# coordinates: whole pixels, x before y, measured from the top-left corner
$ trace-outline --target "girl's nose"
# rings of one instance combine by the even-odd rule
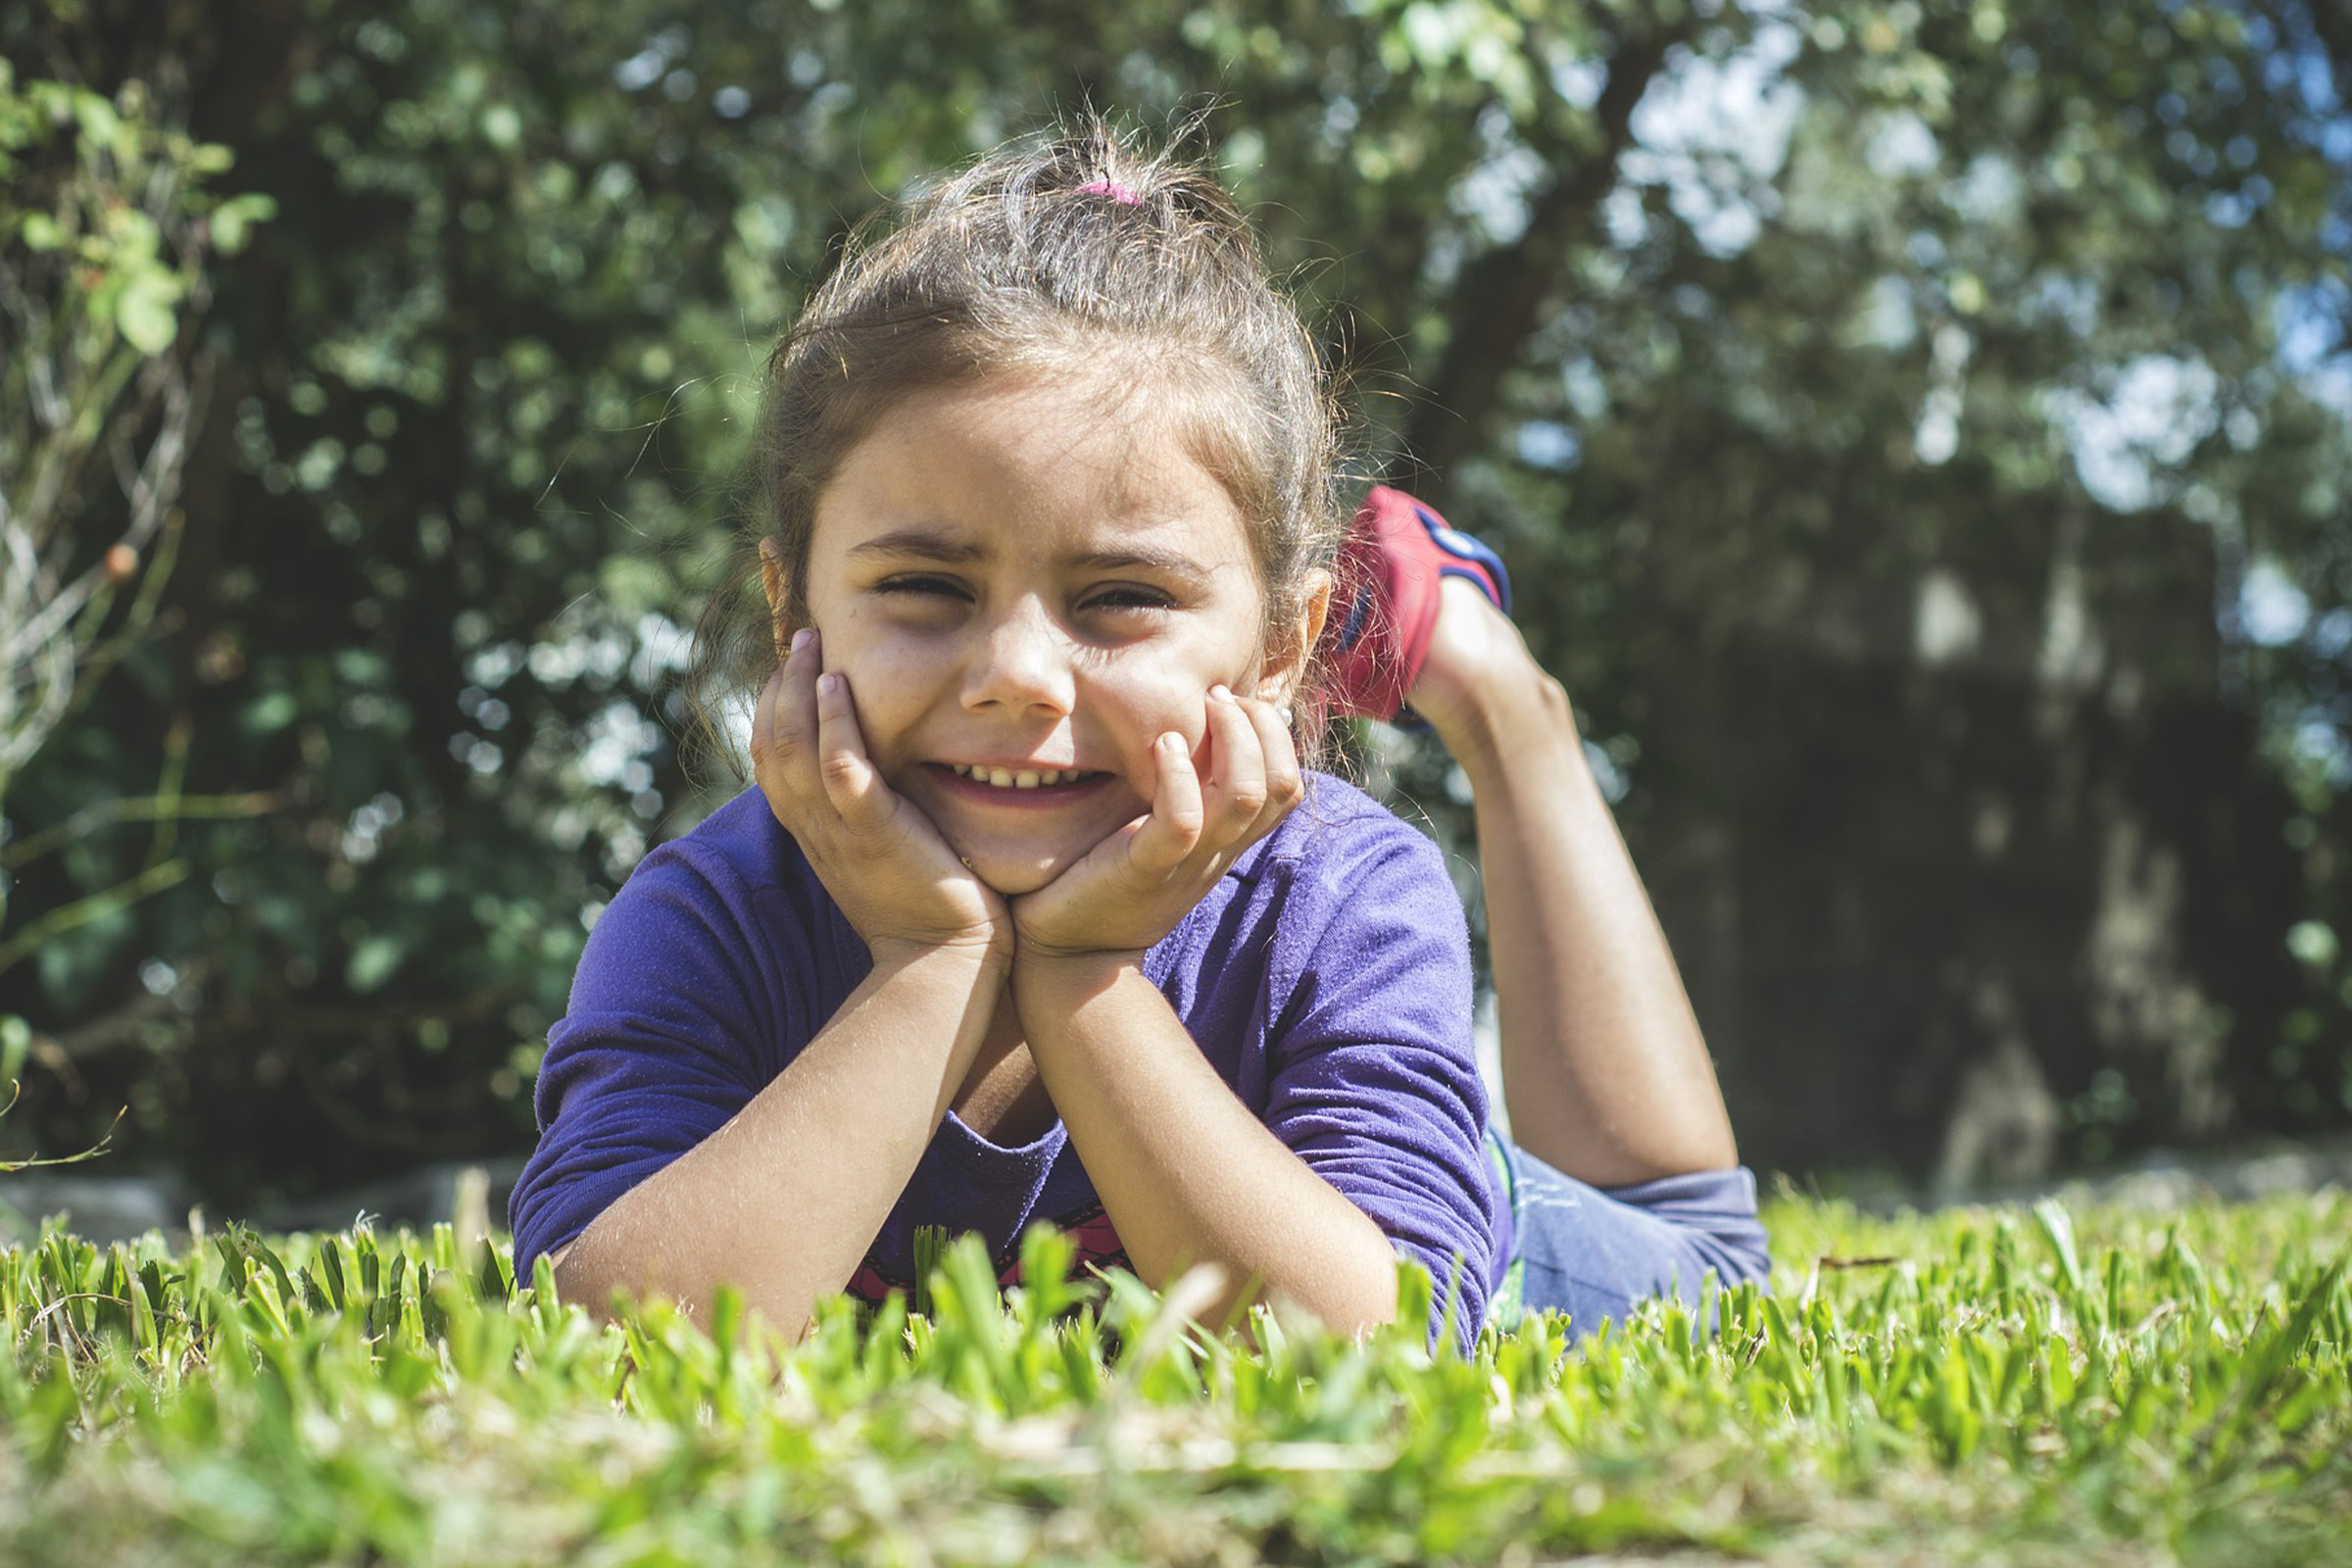
[[[1042,709],[1057,713],[1069,713],[1074,701],[1075,679],[1070,639],[1044,607],[1033,600],[1014,606],[982,629],[965,682],[964,704],[971,709],[1001,706],[1021,710]]]

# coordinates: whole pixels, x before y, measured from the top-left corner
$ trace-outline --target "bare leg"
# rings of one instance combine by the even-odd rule
[[[1735,1140],[1699,1027],[1648,899],[1585,757],[1566,693],[1534,660],[1515,627],[1469,583],[1447,579],[1426,664],[1409,700],[1446,744],[1473,785],[1501,1043],[1504,1089],[1516,1142],[1563,1172],[1596,1186],[1619,1186],[1738,1163]]]

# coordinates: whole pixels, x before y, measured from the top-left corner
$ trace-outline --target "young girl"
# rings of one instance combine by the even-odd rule
[[[1554,1307],[1586,1331],[1650,1294],[1761,1275],[1765,1243],[1704,1048],[1671,957],[1585,760],[1569,706],[1508,622],[1500,563],[1404,495],[1378,489],[1349,526],[1333,489],[1333,429],[1316,354],[1225,192],[1196,169],[1136,154],[1097,125],[1051,146],[991,156],[856,244],[771,357],[763,420],[753,789],[644,861],[595,928],[537,1085],[543,1139],[513,1199],[518,1266],[547,1254],[564,1295],[601,1305],[617,1287],[704,1307],[723,1283],[789,1333],[837,1291],[872,1298],[912,1282],[915,1230],[978,1231],[1009,1280],[1023,1228],[1045,1220],[1073,1232],[1085,1262],[1125,1264],[1155,1285],[1197,1262],[1221,1266],[1230,1308],[1263,1294],[1352,1331],[1393,1317],[1398,1255],[1430,1269],[1465,1345],[1489,1315]],[[1398,717],[1405,703],[1449,746],[1474,787],[1515,1147],[1493,1132],[1471,1047],[1471,976],[1463,915],[1438,850],[1343,781],[1301,767],[1328,715]]]

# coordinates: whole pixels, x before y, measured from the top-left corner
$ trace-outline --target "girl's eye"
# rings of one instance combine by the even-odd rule
[[[953,578],[923,574],[906,574],[886,578],[877,585],[877,591],[884,594],[916,597],[933,597],[968,599],[970,594],[961,583]]]
[[[1172,596],[1160,590],[1143,585],[1123,584],[1102,589],[1086,599],[1083,607],[1089,610],[1117,612],[1172,609],[1177,603]]]

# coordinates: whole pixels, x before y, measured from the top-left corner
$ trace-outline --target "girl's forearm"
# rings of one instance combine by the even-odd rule
[[[823,1030],[742,1111],[704,1142],[616,1200],[558,1257],[556,1278],[564,1296],[602,1308],[615,1291],[673,1298],[703,1319],[719,1285],[735,1285],[751,1307],[791,1337],[804,1332],[816,1300],[846,1285],[909,1177],[984,1039],[1004,982],[1001,962],[964,951],[884,956]]]
[[[1191,1264],[1213,1263],[1227,1271],[1228,1288],[1217,1316],[1261,1296],[1296,1302],[1344,1332],[1391,1321],[1396,1311],[1396,1264],[1388,1242],[1375,1223],[1289,1150],[1238,1100],[1201,1054],[1164,998],[1130,957],[1016,958],[1012,989],[1034,1058],[1130,1260],[1147,1283],[1159,1287]]]

